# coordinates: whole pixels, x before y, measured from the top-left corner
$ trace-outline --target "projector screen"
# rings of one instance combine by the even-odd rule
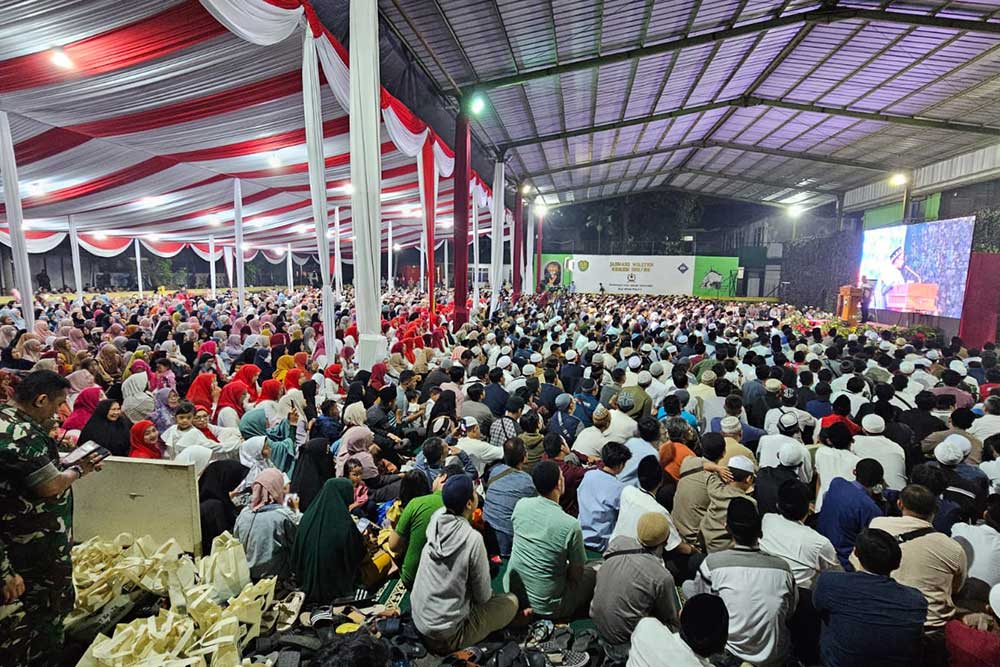
[[[957,319],[961,317],[975,220],[974,216],[956,219],[871,229],[864,232],[860,279],[872,289],[870,308],[877,309],[928,314]]]

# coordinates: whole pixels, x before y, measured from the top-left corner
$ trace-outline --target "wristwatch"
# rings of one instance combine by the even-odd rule
[[[82,478],[85,474],[83,468],[79,465],[72,465],[67,468],[67,470],[73,470],[78,474],[78,478]]]

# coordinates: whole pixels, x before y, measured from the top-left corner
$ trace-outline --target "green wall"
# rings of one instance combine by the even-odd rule
[[[890,204],[879,207],[865,210],[863,218],[865,229],[872,229],[899,224],[903,217],[903,208],[902,201]],[[941,200],[941,193],[933,193],[927,197],[925,202],[924,221],[930,221],[938,220],[939,216]]]

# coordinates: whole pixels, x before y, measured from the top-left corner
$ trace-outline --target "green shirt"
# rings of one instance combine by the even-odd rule
[[[585,564],[586,558],[581,528],[578,520],[565,512],[558,503],[541,496],[519,499],[514,510],[512,520],[515,536],[508,568],[504,578],[504,589],[525,598],[536,614],[551,615],[557,611],[565,590],[567,570],[570,565]]]
[[[441,492],[437,491],[433,493],[412,499],[403,511],[395,528],[395,532],[401,537],[408,541],[400,576],[405,587],[410,589],[415,578],[420,561],[422,551],[426,541],[426,529],[435,511],[443,507]]]

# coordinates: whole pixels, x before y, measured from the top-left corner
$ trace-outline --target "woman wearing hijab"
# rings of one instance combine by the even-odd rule
[[[185,398],[196,405],[202,405],[210,409],[215,406],[216,398],[218,391],[217,376],[213,373],[201,373],[195,377],[187,391]]]
[[[449,437],[458,423],[456,402],[454,391],[446,390],[441,392],[431,411],[428,424],[428,435],[445,438]]]
[[[245,411],[244,405],[248,395],[247,386],[242,381],[236,380],[225,385],[220,393],[214,417],[215,424],[222,427],[239,428],[239,423]]]
[[[287,371],[284,381],[286,392],[295,389],[299,389],[301,381],[303,375],[301,370],[297,368],[294,368]]]
[[[150,417],[150,419],[156,427],[159,432],[163,432],[175,424],[175,411],[180,400],[178,393],[174,389],[168,388],[161,388],[154,393],[154,409]]]
[[[103,390],[99,387],[90,387],[80,392],[74,403],[73,410],[69,416],[63,423],[62,428],[67,431],[78,430],[83,429],[87,422],[93,414],[100,401],[104,398]]]
[[[110,399],[106,399],[99,402],[90,418],[81,431],[78,441],[83,444],[92,441],[107,449],[115,456],[128,456],[131,447],[130,428],[131,424],[122,413],[120,402]]]
[[[247,412],[240,421],[240,432],[246,441],[241,449],[241,454],[250,440],[260,437],[266,437],[269,443],[269,459],[273,461],[273,465],[290,477],[294,474],[297,452],[295,437],[295,430],[299,419],[294,409],[274,426],[270,427],[264,408],[256,408]]]
[[[269,423],[275,423],[279,418],[277,409],[279,401],[284,392],[283,386],[276,380],[264,380],[255,406],[264,409]]]
[[[232,533],[239,510],[232,500],[232,495],[247,476],[250,469],[234,459],[211,462],[198,480],[202,534],[202,556],[209,555],[212,542],[217,536],[227,531]]]
[[[343,434],[336,458],[336,475],[340,477],[344,476],[345,465],[349,459],[356,459],[362,466],[362,478],[369,490],[369,499],[379,503],[397,498],[399,494],[399,488],[401,475],[397,473],[381,474],[373,456],[370,452],[370,448],[374,441],[374,434],[367,426],[359,425],[348,428]]]
[[[155,402],[153,396],[148,387],[148,377],[143,371],[129,376],[122,384],[122,393],[123,397],[122,410],[132,423],[149,419],[155,409]]]
[[[194,464],[196,480],[200,477],[210,464],[213,454],[213,449],[199,445],[193,445],[183,450],[174,460],[179,463],[188,464]]]
[[[246,554],[251,577],[254,581],[273,576],[282,581],[290,579],[292,574],[290,558],[298,521],[301,515],[285,506],[285,483],[283,474],[274,468],[261,471],[252,483],[250,504],[243,509],[236,519],[234,530],[235,537],[240,540]]]
[[[130,446],[129,457],[133,458],[162,459],[162,447],[157,429],[151,420],[141,420],[132,425],[130,432]]]
[[[324,380],[320,393],[323,399],[336,399],[343,395],[344,391],[343,378],[343,367],[340,363],[327,366],[324,372]]]
[[[122,360],[121,355],[117,347],[112,344],[104,343],[100,349],[97,356],[97,360],[100,367],[106,377],[105,386],[109,386],[120,379],[122,371]]]
[[[308,353],[303,351],[304,352],[298,352],[293,355],[295,366],[298,369],[304,374],[308,374],[308,365],[309,357]]]
[[[343,477],[327,480],[319,494],[302,517],[291,553],[291,562],[298,581],[310,602],[328,603],[335,598],[353,594],[356,580],[366,553],[362,538],[348,509],[354,498],[353,484]]]
[[[246,386],[250,402],[257,403],[259,395],[257,380],[261,373],[261,369],[253,363],[247,363],[240,367],[232,379],[243,382]]]
[[[368,382],[369,386],[377,392],[386,385],[385,377],[388,371],[386,364],[380,362],[373,365],[371,371],[371,376]]]
[[[309,440],[300,447],[299,454],[294,473],[291,479],[291,491],[297,494],[299,499],[299,510],[305,512],[321,489],[326,481],[334,476],[334,468],[333,459],[330,454],[330,443],[328,439],[320,437]]]
[[[293,356],[285,354],[277,357],[275,368],[271,378],[283,383],[287,374],[295,365],[295,360]],[[274,358],[274,351],[272,351],[272,358]]]
[[[76,370],[65,377],[70,382],[70,387],[67,393],[67,403],[71,409],[75,401],[81,392],[90,387],[95,387],[94,377],[88,370]]]

